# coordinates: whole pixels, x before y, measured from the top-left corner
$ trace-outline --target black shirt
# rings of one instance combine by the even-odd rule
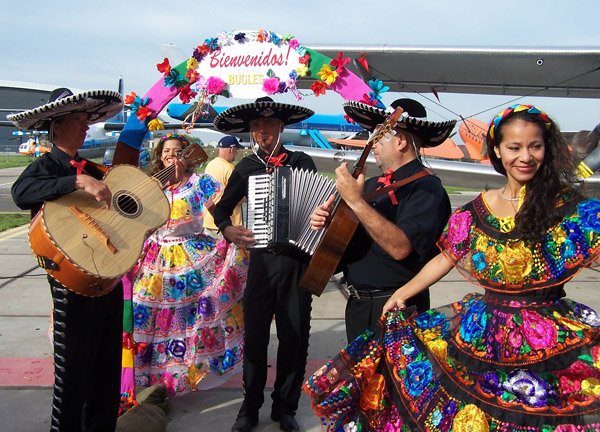
[[[30,164],[21,174],[11,188],[12,197],[16,205],[22,209],[30,209],[33,215],[39,210],[45,201],[51,201],[76,190],[75,186],[77,169],[70,164],[72,157],[54,145],[50,152],[43,155]],[[103,173],[89,164],[85,169],[85,173],[99,180],[103,178]],[[80,156],[76,155],[75,160],[80,161]]]
[[[382,249],[367,233],[361,224],[353,237],[342,260],[342,269],[348,282],[356,287],[370,287],[380,289],[397,289],[414,277],[426,263],[438,253],[436,243],[450,215],[450,201],[438,177],[433,176],[425,176],[395,189],[395,195],[399,204],[394,205],[387,192],[368,201],[383,216],[397,225],[410,240],[413,250],[404,260],[395,260]],[[419,172],[424,167],[417,159],[397,169],[394,174],[394,181],[405,179]],[[379,188],[378,177],[373,177],[366,182],[364,192],[366,194]]]
[[[231,219],[231,215],[236,205],[247,195],[248,183],[248,177],[253,174],[266,173],[268,169],[271,165],[266,163],[265,158],[269,156],[263,151],[260,148],[257,152],[258,156],[254,154],[244,157],[236,166],[231,175],[222,197],[215,207],[214,214],[215,223],[221,232],[227,227],[232,225]],[[316,171],[316,166],[310,157],[302,152],[292,152],[282,147],[280,154],[286,153],[288,158],[281,164],[298,169],[306,169],[310,171]]]

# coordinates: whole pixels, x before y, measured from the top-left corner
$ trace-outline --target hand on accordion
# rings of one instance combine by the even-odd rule
[[[223,235],[232,243],[241,248],[245,248],[249,246],[253,245],[257,242],[254,238],[253,232],[247,229],[242,226],[229,226],[224,229]]]
[[[310,217],[310,224],[312,229],[316,231],[322,229],[325,225],[330,215],[334,205],[335,196],[336,195],[332,194],[325,203],[318,206],[313,212]]]

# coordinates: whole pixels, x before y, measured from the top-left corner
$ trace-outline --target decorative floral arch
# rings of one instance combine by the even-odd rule
[[[262,29],[257,31],[238,32],[240,31],[225,32],[206,40],[195,48],[189,59],[176,66],[171,66],[167,58],[161,63],[157,64],[157,69],[164,75],[141,97],[133,92],[125,97],[125,104],[130,106],[132,113],[120,136],[120,141],[131,147],[139,149],[144,136],[148,129],[152,131],[163,129],[163,123],[156,117],[176,95],[183,103],[198,102],[197,116],[206,114],[209,106],[215,103],[219,96],[230,97],[228,84],[218,77],[201,75],[197,70],[207,58],[228,46],[250,42],[273,44],[278,47],[287,46],[298,54],[298,66],[290,70],[287,76],[276,76],[267,65],[262,86],[265,95],[292,92],[299,101],[304,97],[296,87],[299,77],[315,77],[315,81],[310,87],[316,98],[330,90],[337,92],[346,100],[353,100],[384,107],[381,101],[381,94],[390,89],[379,80],[371,80],[368,85],[344,66],[351,60],[343,57],[343,52],[338,53],[337,58],[332,59],[300,44],[296,38],[290,35],[281,36],[273,32]],[[366,59],[359,59],[367,69]],[[192,127],[194,118],[189,120]]]

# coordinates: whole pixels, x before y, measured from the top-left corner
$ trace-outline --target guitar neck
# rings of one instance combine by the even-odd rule
[[[154,178],[158,179],[163,187],[174,177],[175,173],[175,165],[171,165],[171,166],[165,168],[154,175],[153,178]]]
[[[380,141],[387,133],[391,131],[402,114],[403,112],[402,108],[398,107],[394,111],[377,129],[376,128],[367,141],[361,155],[353,167],[354,169],[352,175],[356,179],[363,170],[368,156],[374,144]]]

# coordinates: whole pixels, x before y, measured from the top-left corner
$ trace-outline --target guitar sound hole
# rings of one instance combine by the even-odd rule
[[[123,216],[129,218],[134,218],[138,216],[141,212],[141,204],[138,198],[130,193],[126,191],[120,191],[113,195],[113,204],[117,212],[118,212]]]

